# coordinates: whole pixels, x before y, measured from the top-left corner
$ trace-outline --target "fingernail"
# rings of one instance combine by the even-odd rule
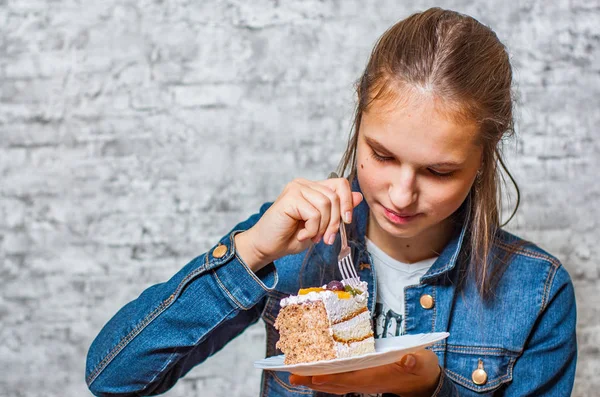
[[[404,364],[404,366],[408,368],[412,368],[415,365],[416,361],[413,355],[407,355]]]
[[[329,237],[328,242],[329,245],[333,245],[335,241],[336,234],[335,233],[333,234]]]
[[[325,383],[325,380],[321,378],[317,377],[313,377],[311,381],[311,383],[316,385],[320,385]]]
[[[347,211],[344,215],[344,221],[349,224],[350,222],[351,224],[351,219],[352,213],[351,211]]]

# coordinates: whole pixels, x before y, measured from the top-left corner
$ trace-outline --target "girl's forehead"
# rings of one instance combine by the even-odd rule
[[[479,128],[476,123],[468,121],[460,121],[460,119],[449,114],[450,110],[443,106],[433,98],[425,96],[409,96],[396,101],[373,101],[367,110],[363,112],[361,119],[361,130],[371,137],[389,145],[393,145],[398,142],[405,144],[412,142],[418,145],[426,145],[432,148],[436,147],[441,150],[451,147],[455,149],[462,147],[467,149],[477,142]]]

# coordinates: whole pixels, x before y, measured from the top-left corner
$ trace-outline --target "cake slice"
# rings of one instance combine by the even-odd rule
[[[375,351],[374,346],[374,338],[370,312],[367,306],[368,300],[367,283],[362,281],[358,287],[344,286],[340,281],[333,281],[321,287],[302,289],[295,295],[282,299],[280,303],[282,307],[275,321],[275,328],[280,332],[280,338],[276,345],[285,355],[284,364],[294,364],[354,356]]]

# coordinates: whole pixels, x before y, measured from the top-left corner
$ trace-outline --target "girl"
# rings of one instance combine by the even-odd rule
[[[359,277],[368,283],[376,336],[448,331],[449,338],[386,366],[327,376],[303,377],[280,372],[263,372],[262,396],[325,396],[334,394],[422,396],[489,395],[517,396],[570,395],[576,367],[576,313],[573,287],[568,274],[558,260],[535,245],[501,230],[499,212],[500,170],[505,169],[500,150],[501,139],[512,131],[511,68],[505,48],[491,30],[468,16],[432,8],[397,23],[381,36],[357,85],[357,106],[353,132],[339,170],[345,177],[319,181],[295,180],[288,184],[277,199],[237,226],[209,251],[197,257],[165,283],[151,286],[114,316],[95,339],[88,354],[86,378],[90,390],[97,396],[155,395],[168,390],[181,377],[262,317],[267,327],[267,357],[281,353],[274,349],[278,336],[273,326],[281,299],[304,286],[317,286],[340,277],[336,267],[339,228],[347,225]]]

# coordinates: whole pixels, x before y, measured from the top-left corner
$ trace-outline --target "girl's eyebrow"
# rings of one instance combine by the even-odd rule
[[[384,147],[381,143],[374,139],[369,137],[365,136],[365,141],[374,149],[378,150],[384,154],[389,155],[395,157],[393,153]],[[427,165],[429,167],[438,168],[444,168],[446,167],[451,168],[463,166],[463,162],[457,161],[442,161],[444,162],[439,162]]]
[[[438,162],[440,163],[430,164],[429,167],[438,168],[438,167],[441,168],[447,167],[451,168],[455,167],[459,167],[463,164],[459,162]]]
[[[385,153],[386,154],[394,155],[393,154],[393,153],[388,150],[380,143],[374,139],[369,137],[364,136],[367,143],[368,144],[373,148]]]

